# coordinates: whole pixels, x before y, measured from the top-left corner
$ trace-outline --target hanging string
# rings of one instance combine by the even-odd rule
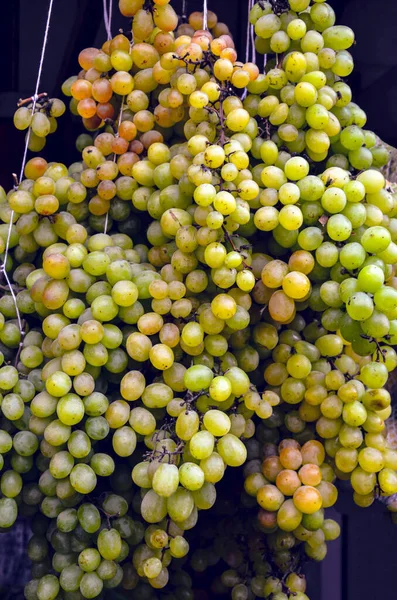
[[[251,43],[252,52],[251,59],[251,63],[252,61],[255,65],[256,63],[256,54],[255,39],[255,35],[254,26],[252,25],[250,25]],[[252,0],[252,4],[251,7],[253,8],[255,0]]]
[[[117,131],[116,135],[118,138],[119,134],[119,130],[122,120],[124,108],[124,102],[125,96],[123,96],[122,99],[119,116],[117,126]],[[114,163],[116,160],[116,154],[114,157]]]
[[[11,226],[8,231],[9,235],[7,240],[6,251],[4,258],[4,263],[0,266],[0,271],[3,275],[5,279],[11,295],[13,300],[14,305],[16,312],[19,330],[23,339],[24,333],[24,329],[19,309],[17,303],[16,296],[12,284],[10,280],[6,269],[8,248],[10,239]],[[11,213],[11,217],[13,217],[13,210]],[[12,225],[12,218],[9,224]],[[20,343],[22,346],[22,338]]]
[[[250,60],[250,49],[251,43],[254,44],[254,40],[253,38],[254,32],[253,27],[250,22],[250,16],[251,10],[254,4],[255,0],[248,0],[248,12],[247,21],[246,42],[246,46],[245,61],[247,64]],[[242,96],[242,100],[244,100],[248,94],[248,90],[245,88]],[[255,62],[255,60],[252,61]]]
[[[263,56],[263,72],[265,73],[266,68],[267,64],[267,61],[268,57],[266,52]]]
[[[113,0],[109,0],[109,10],[106,4],[107,0],[103,0],[103,4],[104,22],[107,35],[107,39],[110,40],[112,39],[111,25],[112,21],[113,5]]]
[[[205,32],[208,28],[208,5],[207,0],[204,0],[203,7],[203,29]]]
[[[113,5],[113,0],[108,0],[110,1],[109,8],[109,12],[107,15],[107,26],[106,23],[106,18],[105,14],[106,10],[106,0],[103,0],[104,10],[104,17],[106,29],[107,31],[108,39],[112,39],[111,29],[111,25]],[[124,105],[125,95],[122,98],[119,116],[118,119],[116,137],[120,136],[119,135],[119,131],[122,120]],[[104,234],[107,234],[108,227],[109,221],[109,209],[105,216],[104,230]],[[133,38],[130,43],[130,51],[133,46],[134,41]],[[114,162],[116,162],[117,156],[115,152],[113,159]]]
[[[12,228],[14,217],[14,211],[11,211],[3,264],[0,268],[0,272],[3,274],[5,279],[14,303],[19,328],[22,339],[24,335],[24,329],[14,290],[6,269],[8,258]],[[54,0],[50,0],[49,5],[45,30],[39,65],[35,91],[34,95],[32,97],[32,115],[34,114],[39,96],[39,90],[44,62],[52,14]],[[16,184],[20,184],[23,178],[25,169],[28,149],[31,133],[31,127],[29,127],[26,137],[24,150],[19,178]],[[17,190],[18,185],[13,187]],[[22,344],[21,340],[20,347]]]
[[[104,231],[105,236],[107,233],[108,224],[109,216],[109,211],[107,211],[106,214],[105,218]]]
[[[182,5],[182,16],[181,14],[182,21],[184,24],[187,20],[187,0],[183,0]]]
[[[119,137],[119,130],[122,120],[123,113],[124,107],[124,102],[125,96],[123,96],[118,119],[116,137]],[[104,234],[106,234],[107,233],[109,217],[109,212],[108,210],[105,217],[104,230]],[[113,161],[116,162],[117,158],[117,154],[114,154]]]
[[[32,115],[33,115],[37,104],[39,88],[41,80],[42,72],[47,44],[51,18],[52,14],[53,4],[54,0],[50,0],[45,31],[38,72],[35,91],[34,95],[32,98]],[[22,181],[26,162],[28,147],[29,142],[31,133],[31,127],[29,127],[25,145],[24,153],[22,163],[19,179],[19,183]]]
[[[111,30],[113,11],[113,0],[109,0],[108,22],[108,28],[107,32],[110,37],[108,38],[111,39],[113,38]]]
[[[252,0],[248,0],[248,12],[247,27],[246,42],[246,46],[245,63],[249,62],[250,42],[250,30],[251,26],[250,21],[250,15],[252,4]]]

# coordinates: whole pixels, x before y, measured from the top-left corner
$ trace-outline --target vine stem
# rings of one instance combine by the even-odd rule
[[[24,99],[20,99],[17,104],[17,106],[18,108],[26,104],[28,104],[34,101],[34,96],[32,96]],[[37,101],[48,97],[48,93],[46,92],[44,92],[37,95]]]
[[[225,237],[232,247],[234,251],[240,254],[242,254],[241,253],[234,243],[232,237],[224,225],[222,227]],[[243,265],[245,269],[252,270],[243,259],[242,264]]]
[[[24,288],[14,285],[16,284],[11,284],[13,291],[17,293],[23,290]],[[0,284],[0,290],[3,291],[7,292],[11,290],[10,289],[8,285],[6,286]]]

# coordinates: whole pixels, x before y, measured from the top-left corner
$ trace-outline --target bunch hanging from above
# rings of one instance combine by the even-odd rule
[[[388,160],[388,153],[366,127],[366,114],[353,102],[350,86],[342,79],[352,72],[353,30],[335,24],[335,13],[327,3],[302,0],[259,2],[249,11],[257,52],[269,55],[263,74],[254,62],[239,62],[230,32],[211,11],[191,14],[181,25],[169,1],[119,0],[121,13],[132,20],[132,33],[113,36],[99,48],[85,48],[79,55],[80,72],[62,85],[72,114],[81,119],[86,131],[76,140],[81,159],[69,167],[37,157],[26,162],[23,179],[7,194],[0,190],[0,248],[5,279],[0,304],[1,482],[0,527],[10,528],[19,515],[30,516],[34,535],[28,544],[33,576],[25,591],[27,600],[110,598],[115,588],[129,598],[176,600],[193,599],[191,569],[201,572],[219,563],[219,574],[209,594],[230,594],[233,600],[261,598],[307,600],[305,579],[300,570],[305,559],[324,560],[328,543],[339,536],[339,525],[326,514],[338,499],[337,479],[350,480],[356,505],[368,508],[377,497],[397,494],[397,452],[385,436],[385,422],[391,414],[391,397],[385,386],[397,363],[397,278],[397,196],[390,191],[380,169]],[[18,129],[28,128],[29,149],[42,149],[35,136],[45,135],[41,123],[63,113],[62,101],[40,102],[36,92],[31,108],[18,109],[14,119]],[[227,503],[231,487],[234,506]]]

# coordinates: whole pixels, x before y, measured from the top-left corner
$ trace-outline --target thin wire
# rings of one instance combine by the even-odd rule
[[[203,30],[207,30],[208,28],[208,5],[207,0],[204,0],[203,5]]]
[[[10,291],[14,304],[16,310],[16,314],[18,323],[18,325],[22,338],[23,338],[25,332],[23,326],[21,317],[16,298],[15,293],[13,289],[12,284],[8,276],[6,269],[6,259],[3,266],[2,264],[1,270],[2,274],[3,274]],[[22,345],[22,341],[21,339],[20,345]]]
[[[252,37],[253,27],[250,22],[250,16],[251,10],[255,1],[256,0],[248,0],[248,15],[247,20],[246,43],[246,47],[245,62],[248,63],[250,59],[250,42],[252,41]],[[245,88],[242,97],[244,101],[248,94],[247,88]]]
[[[107,26],[108,16],[107,9],[106,0],[103,0],[103,17],[105,28],[105,30],[107,30]],[[108,34],[108,38],[109,40],[109,36]]]
[[[263,68],[264,74],[266,69],[267,63],[267,61],[268,57],[266,52],[263,56]]]
[[[112,39],[111,25],[112,21],[113,5],[113,0],[109,0],[109,8],[108,10],[107,4],[107,0],[103,0],[103,4],[104,22],[108,40]]]
[[[14,291],[6,270],[14,215],[14,211],[11,211],[3,264],[0,268],[0,270],[4,276],[10,291],[15,307],[19,329],[23,339],[24,334],[24,330],[20,313],[17,303]],[[49,5],[45,30],[39,65],[35,91],[34,95],[32,97],[32,114],[33,116],[37,104],[38,96],[45,56],[52,14],[54,0],[50,0]],[[25,141],[25,146],[23,155],[21,168],[18,183],[22,181],[26,164],[27,154],[32,129],[30,126]]]
[[[106,214],[105,218],[104,231],[105,236],[107,233],[108,224],[109,216],[109,211],[107,211]]]
[[[247,28],[246,47],[245,62],[247,63],[249,60],[250,40],[250,13],[252,4],[252,0],[248,0],[248,13]]]
[[[183,0],[182,5],[182,20],[184,23],[187,19],[187,0]]]
[[[120,137],[118,132],[121,124],[123,114],[124,106],[124,102],[125,96],[123,96],[118,120],[116,137]],[[107,233],[109,217],[109,211],[107,211],[105,218],[104,230],[104,234],[106,234]],[[116,162],[117,158],[117,156],[115,153],[114,156],[113,161]]]
[[[111,28],[112,24],[113,10],[113,0],[109,0],[109,29],[111,37],[112,37]]]
[[[120,110],[117,127],[117,136],[119,136],[119,130],[121,123],[123,115],[124,106],[124,102],[125,96],[123,96],[122,99]]]
[[[251,39],[252,55],[251,60],[255,65],[256,63],[256,56],[255,37],[254,27],[255,26],[251,25],[250,30],[251,35]],[[252,0],[252,8],[254,5],[254,0]]]
[[[46,48],[47,44],[51,18],[52,14],[53,4],[54,0],[50,0],[45,31],[41,55],[39,66],[35,92],[32,98],[33,102],[32,107],[32,116],[35,110],[38,98],[38,93],[41,80],[42,72],[44,61]],[[24,152],[20,174],[19,181],[20,183],[22,181],[26,162],[28,147],[29,142],[31,133],[31,128],[29,128],[26,140]]]
[[[111,24],[113,5],[113,0],[109,0],[109,12],[107,15],[107,26],[106,23],[106,0],[103,0],[104,10],[104,16],[105,24],[107,31],[108,39],[112,39],[111,28]],[[124,106],[124,102],[125,96],[123,96],[122,99],[118,121],[116,137],[119,136],[119,130],[123,114]],[[104,227],[104,234],[107,234],[108,227],[109,221],[109,209],[106,213]],[[117,156],[115,153],[114,156],[113,161],[116,162]],[[133,45],[133,39],[130,43],[130,49]]]
[[[112,39],[111,26],[113,7],[113,0],[109,0],[109,12],[107,12],[106,4],[106,0],[103,0],[105,26],[107,31],[108,39]],[[125,96],[123,96],[122,99],[118,121],[117,128],[116,137],[120,136],[119,135],[119,131],[122,119],[124,107],[124,102]],[[104,227],[104,234],[108,233],[107,232],[109,220],[109,209],[106,213]],[[133,38],[130,43],[130,49],[132,48],[134,43]],[[113,161],[116,162],[117,156],[115,153],[114,156]]]

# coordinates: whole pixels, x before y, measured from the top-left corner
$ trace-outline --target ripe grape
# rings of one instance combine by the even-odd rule
[[[132,18],[133,45],[124,33],[79,54],[80,73],[66,81],[62,89],[71,99],[70,109],[89,131],[76,140],[82,160],[69,166],[34,158],[26,164],[24,181],[8,195],[0,188],[0,252],[8,251],[7,269],[17,300],[5,289],[0,302],[0,396],[3,419],[0,435],[0,525],[10,528],[19,513],[33,515],[34,536],[29,546],[33,577],[25,596],[44,600],[64,594],[93,598],[120,586],[143,598],[164,587],[170,596],[193,597],[191,576],[172,560],[191,555],[186,570],[200,572],[219,563],[228,566],[211,590],[230,588],[233,600],[272,595],[275,600],[307,600],[305,579],[296,573],[302,552],[315,561],[325,559],[328,543],[339,536],[339,525],[324,516],[337,499],[336,479],[350,480],[357,505],[370,506],[378,486],[384,496],[397,493],[395,451],[383,433],[392,402],[386,384],[397,363],[395,352],[397,303],[393,267],[397,259],[394,197],[379,169],[389,156],[366,126],[366,115],[352,100],[351,88],[342,80],[352,72],[353,31],[337,23],[328,3],[290,0],[290,11],[277,14],[270,3],[255,4],[250,12],[258,52],[271,55],[263,74],[254,63],[239,62],[230,33],[210,10],[206,32],[201,12],[180,24],[169,0],[155,0],[151,13],[141,0],[119,0],[121,14]],[[66,108],[60,100],[39,99],[34,110],[29,100],[16,110],[15,127],[28,131],[30,149],[40,149]],[[196,539],[186,534],[199,522]],[[243,470],[241,486],[234,468]]]

